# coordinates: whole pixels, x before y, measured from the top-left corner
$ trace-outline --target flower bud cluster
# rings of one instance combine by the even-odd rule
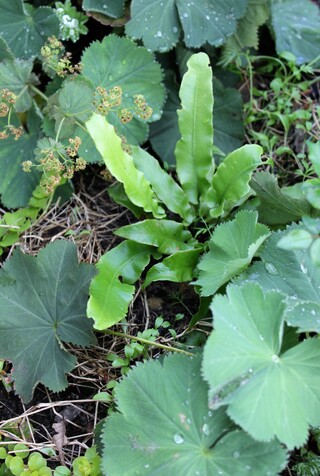
[[[94,105],[97,110],[98,114],[106,115],[112,110],[114,110],[120,106],[122,102],[122,88],[119,86],[115,86],[108,91],[102,87],[97,87],[95,92]]]
[[[59,77],[63,77],[69,74],[75,74],[79,72],[81,68],[81,64],[73,65],[71,61],[71,52],[64,53],[65,49],[61,41],[54,36],[50,36],[47,41],[40,51],[44,69],[51,77],[56,73]]]
[[[7,89],[0,89],[0,117],[8,117],[8,123],[0,133],[0,139],[7,139],[10,135],[14,137],[14,140],[18,140],[24,132],[23,126],[16,127],[10,123],[12,109],[16,101],[16,95],[11,91]]]
[[[36,154],[36,161],[40,164],[35,164],[28,160],[22,163],[23,170],[26,172],[30,172],[32,167],[38,168],[42,173],[40,184],[44,192],[49,195],[54,191],[57,186],[61,183],[62,179],[71,179],[75,172],[86,169],[86,161],[80,157],[75,158],[82,141],[78,136],[73,139],[69,138],[69,146],[65,148],[61,143],[49,138],[45,138],[38,141],[38,146],[35,152]]]

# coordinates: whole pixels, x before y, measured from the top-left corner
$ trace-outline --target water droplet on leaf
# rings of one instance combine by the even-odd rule
[[[274,265],[270,262],[266,262],[265,264],[265,268],[268,273],[268,274],[273,275],[277,275],[279,274],[278,271]]]
[[[180,434],[176,433],[175,435],[174,433],[173,439],[174,443],[175,443],[179,445],[179,444],[183,444],[184,442],[184,437]]]

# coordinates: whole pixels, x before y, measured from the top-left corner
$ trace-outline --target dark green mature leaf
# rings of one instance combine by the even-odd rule
[[[169,254],[184,250],[192,249],[193,245],[192,236],[190,232],[184,228],[183,224],[171,220],[161,219],[163,220],[148,219],[129,225],[116,229],[115,234],[124,238],[148,245],[156,247],[160,253]]]
[[[107,420],[102,433],[103,450],[102,461],[103,472],[111,476],[144,474],[148,476],[179,476],[183,475],[220,476],[234,476],[236,467],[237,476],[247,475],[253,467],[255,474],[267,474],[274,476],[284,467],[286,460],[286,453],[277,442],[266,444],[255,442],[246,434],[231,425],[223,410],[208,411],[207,400],[207,387],[200,375],[200,355],[191,359],[180,355],[173,355],[164,359],[162,364],[158,361],[150,361],[138,365],[122,380],[117,388],[116,394],[119,413],[113,413]]]
[[[264,291],[259,285],[247,283],[240,287],[234,285],[227,287],[227,296],[218,295],[213,299],[212,310],[214,317],[214,330],[206,343],[203,361],[203,373],[210,386],[209,395],[209,406],[216,408],[228,404],[227,412],[230,417],[254,438],[261,441],[269,441],[275,436],[290,449],[301,446],[306,442],[309,425],[316,426],[320,424],[319,406],[320,402],[320,339],[308,339],[284,352],[281,351],[283,333],[285,306],[283,295],[277,291]]]
[[[269,17],[270,13],[270,9],[267,2],[264,0],[249,0],[248,6],[244,16],[239,20],[235,34],[229,39],[223,49],[222,58],[219,62],[219,64],[227,65],[231,61],[236,58],[239,52],[245,48],[251,48],[258,49],[259,43],[259,38],[258,33],[259,27],[265,23]]]
[[[8,46],[7,42],[1,37],[0,38],[0,61],[7,60],[13,60],[14,58],[14,57]]]
[[[274,233],[266,240],[265,245],[260,254],[261,261],[258,261],[241,276],[239,277],[239,281],[247,280],[259,283],[264,289],[276,289],[282,292],[286,297],[288,304],[285,315],[288,324],[299,328],[300,332],[320,332],[320,268],[314,264],[308,250],[285,250],[278,247],[277,245],[282,238],[291,230],[296,230],[300,228],[296,225],[294,225],[281,232]]]
[[[48,37],[53,35],[58,36],[59,32],[59,21],[53,9],[46,7],[40,7],[35,9],[29,4],[25,3],[21,0],[0,0],[0,33],[16,57],[26,59],[31,57],[37,55]]]
[[[288,51],[294,54],[296,58],[297,64],[306,63],[313,60],[318,57],[320,48],[320,18],[318,6],[310,0],[278,0],[273,2],[271,7],[272,17],[272,24],[275,31],[276,41],[276,49],[279,54]],[[320,65],[319,58],[314,66]]]
[[[84,264],[79,265],[77,259],[76,246],[69,241],[55,241],[39,252],[37,257],[24,255],[18,249],[5,264],[0,274],[0,358],[12,360],[14,368],[13,375],[17,392],[27,403],[31,398],[34,387],[40,382],[55,392],[63,390],[67,384],[65,374],[73,369],[77,359],[64,349],[63,342],[86,346],[96,341],[92,332],[92,322],[85,317],[85,309],[90,281],[95,273],[92,265]],[[9,279],[13,280],[8,286],[3,283]]]
[[[17,112],[24,112],[30,109],[32,105],[32,92],[30,88],[33,85],[37,84],[37,77],[32,73],[33,65],[33,60],[4,60],[0,65],[0,89],[8,89],[17,95],[16,103],[14,107]]]
[[[92,281],[90,287],[90,297],[87,308],[87,315],[95,320],[95,328],[101,330],[111,326],[125,318],[130,303],[132,299],[135,288],[133,284],[138,280],[142,272],[149,262],[152,251],[152,247],[130,241],[125,241],[106,253],[101,257],[97,265],[98,270],[98,274]]]
[[[226,154],[230,153],[239,147],[243,144],[244,134],[242,115],[242,100],[241,95],[238,90],[234,88],[224,87],[221,82],[214,78],[213,85],[213,90],[215,101],[213,112],[214,143],[220,150]]]
[[[78,77],[65,80],[59,91],[50,97],[46,109],[48,111],[50,118],[54,118],[55,122],[54,138],[59,131],[59,139],[66,139],[78,135],[83,142],[81,149],[79,153],[85,160],[89,159],[88,162],[96,162],[102,160],[102,158],[96,149],[91,139],[89,134],[76,124],[80,121],[84,122],[90,118],[94,110],[93,102],[94,96],[92,86],[84,78]],[[81,153],[87,150],[84,154]]]
[[[83,0],[82,8],[86,11],[93,12],[97,12],[109,16],[113,18],[118,18],[122,16],[124,9],[125,0]]]
[[[201,286],[201,296],[207,296],[212,295],[224,284],[228,282],[231,278],[240,273],[249,265],[256,253],[270,233],[266,226],[257,223],[258,214],[256,212],[242,211],[237,214],[235,219],[226,223],[220,224],[215,230],[209,242],[210,250],[203,257],[198,266],[200,271],[198,279],[194,284]]]
[[[32,109],[27,115],[27,126],[28,130],[17,140],[11,135],[6,139],[1,140],[0,155],[0,166],[1,170],[0,183],[0,188],[1,200],[4,206],[8,208],[16,208],[26,206],[31,196],[33,191],[39,182],[40,176],[38,172],[33,170],[29,173],[25,173],[22,169],[21,163],[26,160],[32,161],[34,157],[34,150],[36,146],[40,130],[40,119]],[[8,118],[2,118],[0,124],[3,126]]]
[[[208,174],[214,170],[213,151],[213,131],[212,118],[213,104],[212,81],[212,71],[210,66],[209,57],[204,53],[199,53],[191,56],[187,63],[188,70],[183,77],[180,88],[181,109],[178,110],[178,122],[181,139],[177,142],[175,150],[176,162],[176,168],[180,183],[191,203],[197,204],[200,197],[204,195],[208,189],[209,185]]]
[[[153,110],[153,114],[149,120],[149,123],[160,118],[165,95],[165,91],[162,81],[162,72],[160,66],[154,59],[153,55],[143,47],[139,47],[129,39],[109,34],[101,43],[97,41],[93,43],[87,48],[82,56],[81,63],[83,64],[82,75],[90,81],[94,87],[100,86],[109,89],[115,86],[119,86],[123,88],[122,108],[133,108],[133,95],[142,94]],[[108,121],[116,126],[120,134],[124,134],[131,143],[140,143],[146,139],[147,132],[146,124],[136,119],[125,125],[121,123],[115,112],[109,112]]]
[[[153,282],[158,281],[185,282],[190,281],[194,278],[195,269],[202,249],[193,249],[189,250],[179,251],[167,257],[159,263],[150,268],[143,283],[144,288]]]
[[[311,207],[306,199],[295,199],[290,196],[282,189],[278,185],[276,177],[268,172],[263,171],[255,174],[253,176],[250,183],[251,188],[255,191],[260,201],[260,205],[258,206],[259,220],[268,225],[278,225],[290,223],[290,222],[299,220],[304,215],[309,215],[311,211]]]
[[[167,99],[163,108],[163,113],[161,119],[151,124],[150,129],[149,139],[155,152],[159,155],[162,161],[170,165],[175,165],[175,159],[174,152],[176,144],[180,137],[178,126],[178,121],[177,110],[180,105],[178,89],[170,84],[167,88],[168,94]]]
[[[132,0],[131,7],[131,19],[126,25],[126,33],[133,38],[141,38],[145,46],[154,51],[168,51],[176,45],[183,30],[183,39],[188,48],[197,48],[206,43],[216,46],[220,46],[225,42],[226,38],[235,32],[237,20],[244,14],[249,0],[209,0],[205,2],[198,0],[187,2],[183,0],[165,0],[161,1],[149,0]]]

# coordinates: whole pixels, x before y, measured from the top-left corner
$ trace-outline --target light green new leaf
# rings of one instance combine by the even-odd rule
[[[169,254],[179,251],[193,249],[194,245],[194,241],[190,232],[184,228],[183,224],[170,220],[161,219],[163,220],[146,219],[146,220],[129,225],[124,226],[116,230],[115,234],[124,238],[155,247],[160,253]]]
[[[6,60],[0,64],[0,89],[8,89],[18,96],[14,107],[17,112],[24,112],[30,109],[32,105],[32,92],[30,88],[33,85],[37,84],[36,76],[32,73],[33,65],[33,60]]]
[[[252,173],[261,163],[262,148],[257,145],[245,145],[228,155],[218,167],[213,177],[211,186],[207,193],[202,205],[209,208],[211,217],[216,217],[228,214],[231,210],[249,195],[250,191],[249,183]]]
[[[153,282],[158,281],[185,282],[193,280],[195,269],[202,249],[193,249],[189,250],[179,251],[169,256],[159,263],[150,268],[143,283],[143,287],[145,288]]]
[[[94,327],[99,330],[108,328],[125,318],[130,303],[132,299],[135,288],[133,284],[138,280],[142,272],[149,262],[152,248],[142,244],[129,241],[124,241],[119,245],[104,254],[100,259],[97,265],[98,274],[92,281],[90,285],[90,296],[87,307],[87,315],[95,320]]]
[[[278,185],[276,177],[268,172],[262,171],[253,175],[250,185],[257,195],[260,201],[260,205],[258,206],[259,220],[268,225],[277,225],[290,223],[290,222],[299,220],[304,215],[309,215],[311,212],[311,207],[306,199],[297,199],[292,197],[282,189]]]
[[[199,273],[199,279],[193,283],[201,287],[201,295],[206,296],[213,295],[222,285],[226,283],[234,276],[241,273],[250,263],[256,253],[270,233],[266,226],[257,223],[258,216],[257,212],[243,211],[237,214],[235,219],[226,223],[220,224],[215,230],[209,242],[210,250],[203,257],[198,265]]]
[[[158,160],[157,160],[145,150],[137,147],[132,147],[132,156],[134,163],[138,170],[140,170],[151,185],[153,190],[161,201],[166,205],[169,210],[181,216],[187,223],[191,223],[194,218],[194,214],[186,194],[178,184],[160,165]]]
[[[53,35],[59,36],[59,21],[53,9],[48,7],[40,7],[36,9],[31,5],[20,0],[0,0],[0,34],[7,43],[9,47],[16,57],[26,59],[36,55],[39,53],[47,38]]]
[[[97,12],[109,16],[113,18],[118,18],[122,16],[124,9],[125,0],[83,0],[82,8],[86,11],[93,12]]]
[[[154,51],[168,51],[176,45],[181,35],[182,30],[185,45],[190,48],[197,48],[206,43],[216,46],[220,46],[225,42],[226,38],[235,32],[237,20],[244,15],[249,0],[210,0],[206,2],[199,0],[188,2],[184,0],[165,0],[160,2],[153,0],[132,0],[131,7],[131,19],[126,25],[126,34],[135,39],[141,39],[146,47]]]
[[[103,445],[102,462],[103,473],[111,476],[144,474],[148,476],[180,476],[185,475],[218,476],[234,476],[236,467],[236,476],[246,476],[254,468],[253,474],[269,474],[273,476],[279,473],[286,463],[286,454],[277,442],[266,444],[254,441],[249,436],[232,425],[222,409],[215,411],[208,411],[207,400],[207,386],[200,377],[200,355],[191,359],[180,355],[173,355],[165,358],[162,363],[154,360],[139,364],[117,385],[116,396],[119,413],[114,413],[107,419],[102,432],[102,441]]]
[[[214,144],[226,155],[242,145],[244,136],[242,114],[242,100],[239,91],[234,88],[225,88],[220,81],[213,77],[213,93],[214,97],[213,116]],[[163,109],[163,114],[160,120],[150,125],[150,134],[149,138],[155,151],[157,152],[163,161],[173,165],[175,164],[174,151],[176,144],[180,138],[177,116],[177,110],[180,104],[178,92],[172,83],[169,86],[168,98]]]
[[[160,65],[155,60],[153,54],[143,47],[139,47],[130,39],[113,35],[107,35],[102,42],[94,41],[84,52],[81,59],[82,67],[81,74],[90,81],[95,88],[99,86],[108,89],[119,85],[123,91],[121,108],[127,108],[132,109],[134,105],[133,96],[137,94],[143,94],[148,104],[153,110],[153,114],[148,122],[156,121],[160,118],[165,97],[165,89],[162,83],[162,73]],[[125,135],[130,143],[137,144],[146,139],[147,125],[136,118],[124,125],[120,121],[116,112],[109,112],[108,121],[117,127],[119,133]]]
[[[151,188],[150,183],[146,180],[144,176],[135,166],[132,157],[122,149],[120,137],[116,133],[114,127],[102,116],[94,113],[91,118],[86,123],[86,127],[94,142],[98,151],[99,151],[107,168],[110,172],[119,182],[123,183],[126,193],[130,200],[136,205],[143,208],[147,212],[151,212],[157,218],[164,217],[164,210],[159,206],[158,202]]]
[[[308,339],[282,353],[281,348],[284,320],[285,306],[282,294],[276,291],[265,292],[256,284],[248,283],[240,287],[234,285],[227,287],[227,296],[218,295],[213,299],[212,308],[214,319],[214,330],[206,343],[203,360],[203,374],[209,385],[209,405],[213,408],[228,404],[227,412],[230,417],[254,438],[259,441],[269,441],[275,436],[290,449],[304,445],[307,438],[309,425],[316,426],[320,424],[319,406],[320,402],[320,341],[316,339]]]
[[[256,261],[250,269],[239,277],[239,281],[248,280],[258,283],[266,289],[276,289],[282,292],[286,298],[288,305],[285,315],[288,324],[299,328],[300,332],[320,332],[320,297],[319,293],[320,285],[320,268],[313,262],[308,249],[296,250],[285,250],[278,247],[278,244],[292,231],[301,229],[303,226],[294,225],[281,232],[274,233],[267,239],[263,248],[260,254],[261,261]]]
[[[313,4],[311,0],[278,0],[273,2],[271,6],[272,20],[272,25],[275,31],[276,41],[276,49],[279,54],[288,51],[294,54],[296,58],[297,64],[306,63],[313,60],[318,57],[320,46],[320,20],[319,9],[317,5]],[[320,65],[319,58],[313,67]]]
[[[16,141],[11,134],[8,138],[1,140],[0,155],[0,166],[1,170],[0,185],[1,202],[8,208],[15,208],[27,206],[29,200],[40,179],[39,173],[34,169],[29,173],[25,173],[22,169],[21,162],[28,160],[33,161],[35,148],[39,137],[40,127],[40,119],[32,109],[27,114],[26,119],[27,131]],[[0,118],[0,130],[6,123],[8,118]],[[15,125],[21,125],[13,118]]]
[[[26,402],[30,401],[35,386],[40,382],[55,392],[63,390],[67,384],[65,374],[76,366],[76,358],[64,349],[64,343],[71,343],[85,347],[96,342],[92,330],[92,322],[86,318],[85,311],[90,281],[94,274],[94,266],[87,264],[78,264],[76,246],[70,242],[60,240],[50,244],[39,252],[37,257],[22,254],[18,249],[5,264],[0,274],[0,358],[12,361],[14,369],[13,375],[16,391]]]
[[[191,56],[187,64],[188,70],[183,77],[180,89],[181,108],[178,112],[178,121],[181,138],[176,145],[175,151],[176,161],[176,168],[179,179],[182,186],[188,196],[191,203],[198,204],[199,195],[203,195],[208,188],[209,184],[207,177],[210,169],[214,167],[213,156],[213,133],[212,118],[213,104],[212,81],[212,72],[208,56],[204,53],[199,53]]]

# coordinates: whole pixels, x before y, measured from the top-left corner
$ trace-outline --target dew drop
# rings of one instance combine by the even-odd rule
[[[180,434],[176,433],[175,435],[174,433],[173,439],[174,443],[178,444],[179,445],[184,443],[184,437]]]
[[[208,15],[206,15],[206,19],[209,20],[210,20],[210,16]]]
[[[274,354],[273,354],[271,358],[271,360],[275,363],[279,363],[280,361],[280,359],[278,355]]]
[[[234,458],[239,458],[240,454],[238,451],[235,451],[233,454]]]
[[[307,274],[307,270],[308,271],[304,263],[302,263],[300,264],[300,268],[302,272],[302,273]]]
[[[245,468],[248,472],[249,471],[252,469],[250,465],[246,465]]]
[[[261,341],[264,341],[264,338],[260,333],[259,338]]]
[[[157,31],[157,32],[156,36],[160,38],[163,36],[161,31]]]
[[[184,18],[188,18],[188,13],[185,12],[183,15]]]
[[[278,271],[274,265],[270,262],[266,262],[265,264],[265,268],[268,274],[273,275],[278,275]]]
[[[172,33],[177,33],[178,31],[178,29],[175,25],[172,30],[174,32]]]
[[[208,411],[208,416],[211,417],[212,417],[213,414],[212,411]]]
[[[205,436],[209,436],[210,434],[210,430],[209,425],[205,423],[202,427],[202,431]]]
[[[145,463],[144,468],[148,469],[149,468],[149,464],[146,464]]]

